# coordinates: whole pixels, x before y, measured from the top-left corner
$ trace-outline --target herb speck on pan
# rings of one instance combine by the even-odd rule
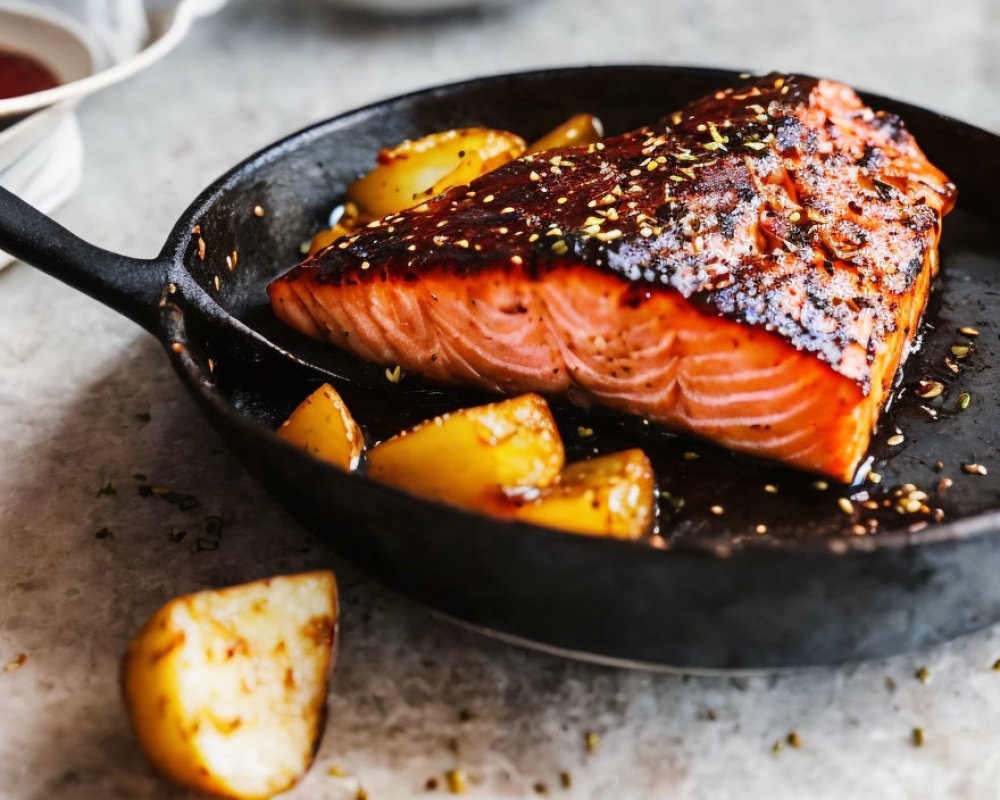
[[[96,497],[112,495],[117,495],[117,489],[113,483],[109,481],[102,487],[96,491],[95,495]]]

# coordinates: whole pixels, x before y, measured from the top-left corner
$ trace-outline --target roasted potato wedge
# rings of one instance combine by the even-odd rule
[[[348,471],[354,470],[358,464],[364,448],[363,434],[340,396],[332,386],[326,383],[317,389],[300,404],[276,432],[278,436],[293,444],[298,445],[316,457],[330,462]]]
[[[504,487],[546,487],[556,478],[564,464],[563,444],[546,402],[539,395],[527,394],[496,403],[462,410],[429,420],[368,450],[368,475],[376,480],[406,489],[419,495],[469,508],[485,510]]]
[[[139,744],[155,769],[185,787],[233,798],[267,798],[292,786],[311,764],[323,728],[328,680],[338,612],[334,574],[323,571],[268,579],[216,591],[205,591],[172,600],[155,614],[131,643],[123,662],[123,694]]]
[[[655,483],[653,471],[646,455],[638,448],[570,464],[564,468],[555,482],[542,489],[514,494],[509,499],[511,512],[514,517],[540,525],[586,534],[607,536],[625,539],[637,539],[648,531],[654,518],[655,504]]]
[[[319,232],[311,240],[308,253],[311,256],[330,245],[343,236],[352,234],[366,221],[361,218],[357,207],[352,201],[344,204],[341,216],[332,227]]]
[[[590,114],[579,114],[570,118],[528,146],[524,154],[527,155],[553,149],[583,144],[592,144],[601,140],[604,135],[603,124],[599,118]]]
[[[392,148],[382,150],[377,156],[378,166],[348,187],[348,196],[358,207],[363,217],[381,218],[418,204],[452,187],[463,185],[521,155],[525,148],[524,140],[510,132],[483,128],[465,128],[434,133],[417,140],[408,140]]]

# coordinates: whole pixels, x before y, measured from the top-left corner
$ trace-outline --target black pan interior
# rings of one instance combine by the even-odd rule
[[[872,98],[875,108],[898,108],[928,154],[960,187],[959,207],[945,222],[941,271],[924,324],[922,348],[909,359],[895,397],[872,444],[870,461],[853,486],[826,486],[816,478],[729,451],[617,413],[553,402],[570,457],[575,459],[640,445],[652,459],[661,489],[659,536],[668,541],[707,537],[737,543],[845,535],[877,536],[893,530],[917,530],[938,519],[951,520],[980,514],[1000,506],[1000,467],[992,469],[1000,432],[997,402],[1000,375],[991,368],[1000,342],[1000,298],[994,285],[1000,254],[993,232],[999,216],[982,152],[955,140],[955,126],[933,114]],[[627,130],[683,106],[688,101],[739,79],[729,73],[635,68],[630,70],[550,73],[543,79],[507,78],[433,91],[385,103],[303,135],[237,173],[198,217],[207,252],[204,262],[187,254],[196,280],[221,306],[266,338],[320,369],[299,371],[283,385],[249,383],[221,369],[215,374],[220,389],[251,415],[272,428],[321,380],[332,376],[371,440],[380,440],[431,415],[489,399],[485,394],[430,386],[414,375],[390,384],[383,369],[325,349],[275,322],[266,304],[264,285],[298,261],[301,248],[342,200],[345,184],[370,168],[379,147],[449,127],[479,125],[512,129],[530,140],[575,112],[598,113],[610,133]],[[907,484],[927,493],[926,511],[900,512],[899,488]],[[946,391],[929,401],[913,392],[921,379],[939,380]],[[972,345],[965,359],[954,358],[950,347]],[[840,497],[853,497],[854,513],[845,513]],[[967,473],[968,464],[984,465],[987,475]],[[878,485],[865,478],[868,467],[882,477]],[[958,333],[967,326],[980,331],[978,338]],[[962,393],[970,395],[967,409],[957,410]],[[902,445],[889,445],[899,432],[905,437]],[[579,428],[593,429],[593,436],[580,437]],[[994,138],[982,144],[1000,152]],[[951,478],[953,485],[944,490],[941,478]],[[712,506],[722,506],[724,514],[709,513]],[[265,210],[262,218],[252,213],[256,205]]]
[[[435,413],[479,401],[482,395],[428,386],[411,377],[392,385],[380,369],[317,346],[275,323],[265,307],[264,285],[299,260],[299,246],[324,224],[348,181],[368,169],[375,151],[388,143],[457,125],[481,124],[511,128],[530,138],[581,109],[600,114],[611,131],[629,129],[739,78],[730,72],[663,67],[608,67],[561,70],[485,79],[388,101],[304,131],[250,159],[207,189],[180,221],[163,253],[172,263],[161,319],[171,358],[208,417],[265,487],[303,522],[366,571],[405,596],[475,625],[577,654],[690,668],[768,668],[834,663],[884,655],[930,644],[1000,620],[1000,596],[994,591],[1000,556],[993,534],[1000,525],[994,456],[1000,424],[993,364],[1000,331],[995,282],[1000,256],[992,235],[1000,216],[993,189],[1000,184],[1000,144],[996,137],[930,113],[869,97],[876,107],[900,111],[929,153],[961,187],[960,207],[945,224],[942,276],[935,291],[922,349],[908,364],[899,398],[890,409],[872,449],[873,467],[884,476],[879,491],[909,482],[926,490],[945,515],[941,523],[881,508],[879,532],[856,535],[864,486],[816,489],[813,480],[619,415],[555,405],[571,458],[638,444],[653,458],[664,495],[659,537],[636,543],[574,535],[493,519],[421,500],[315,461],[268,432],[321,380],[332,380],[374,441]],[[908,388],[926,376],[939,376],[948,390],[929,404],[916,402]],[[952,344],[965,340],[975,343],[957,376],[943,365]],[[962,463],[986,464],[988,475],[965,474]],[[856,511],[845,515],[836,499],[853,495]],[[972,396],[968,410],[952,411],[961,391]],[[956,330],[969,324],[981,332],[973,341]],[[954,477],[953,488],[934,494],[944,475]],[[887,444],[898,425],[906,444]],[[578,437],[581,424],[594,429],[594,437]],[[706,513],[718,503],[725,514]],[[935,408],[935,420],[920,405]]]

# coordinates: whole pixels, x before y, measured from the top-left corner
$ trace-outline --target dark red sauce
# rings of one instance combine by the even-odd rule
[[[0,49],[0,99],[16,97],[56,87],[59,83],[53,73],[39,61],[29,56],[19,53]]]

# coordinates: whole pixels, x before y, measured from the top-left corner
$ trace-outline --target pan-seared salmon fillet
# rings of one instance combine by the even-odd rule
[[[953,206],[956,189],[926,158],[897,116],[871,111],[846,85],[809,78],[771,75],[699,100],[658,123],[603,142],[519,158],[465,186],[377,222],[319,252],[268,286],[274,312],[289,325],[311,336],[385,365],[397,365],[439,381],[473,384],[505,392],[540,391],[621,409],[741,450],[849,481],[867,448],[870,434],[920,322],[936,267],[941,219]]]

